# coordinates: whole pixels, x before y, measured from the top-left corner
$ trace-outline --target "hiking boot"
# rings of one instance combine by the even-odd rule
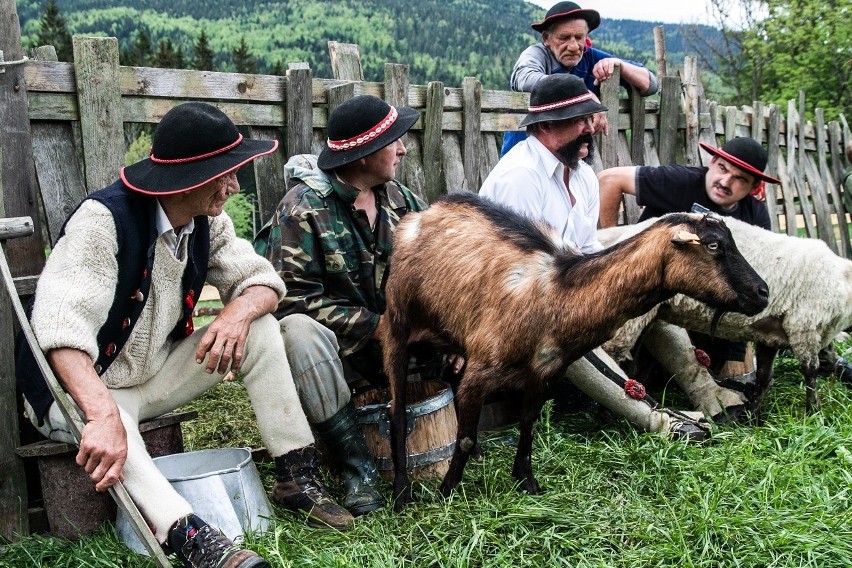
[[[319,453],[312,444],[275,458],[276,470],[276,481],[271,496],[272,500],[281,507],[306,515],[309,525],[317,527],[327,527],[343,530],[351,528],[354,523],[353,516],[330,497],[319,476]]]
[[[666,408],[658,410],[663,417],[664,426],[662,432],[666,434],[673,440],[684,440],[691,443],[699,443],[710,439],[711,435],[710,425],[701,413],[692,411],[682,411]]]
[[[228,538],[218,531],[209,526],[206,522],[191,514],[180,519],[169,532],[168,544],[184,564],[184,568],[270,568],[268,562],[253,551],[239,548]]]
[[[380,478],[372,456],[369,452],[364,435],[358,422],[353,404],[350,402],[329,419],[314,425],[315,431],[325,444],[329,452],[334,454],[333,458],[341,467],[341,473],[346,491],[342,504],[354,516],[364,515],[381,507],[386,503],[380,491]]]

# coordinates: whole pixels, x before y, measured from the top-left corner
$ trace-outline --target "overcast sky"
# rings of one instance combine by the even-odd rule
[[[709,0],[576,0],[581,7],[597,10],[603,19],[611,18],[618,19],[628,19],[669,23],[702,23],[715,25],[708,13]],[[535,4],[548,9],[558,2],[553,0],[530,0]]]

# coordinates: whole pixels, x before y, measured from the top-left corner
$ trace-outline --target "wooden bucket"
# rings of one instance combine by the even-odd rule
[[[457,432],[457,421],[452,390],[447,383],[435,380],[420,380],[407,383],[407,402],[408,434],[406,448],[408,473],[413,480],[444,476],[449,468],[449,461],[453,454]],[[387,389],[372,389],[353,395],[352,399],[370,451],[374,458],[380,474],[385,480],[393,480],[393,462],[390,448],[389,393]]]

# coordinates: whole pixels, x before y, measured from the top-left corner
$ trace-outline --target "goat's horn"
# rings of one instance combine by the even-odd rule
[[[671,242],[682,244],[700,244],[700,238],[696,234],[683,230],[679,230],[675,235]]]

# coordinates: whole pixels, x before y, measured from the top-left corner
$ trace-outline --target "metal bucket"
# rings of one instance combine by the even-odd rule
[[[249,531],[264,532],[269,528],[272,510],[249,448],[221,448],[175,454],[154,458],[154,462],[176,491],[191,504],[196,515],[236,542],[240,541],[244,533]],[[148,554],[130,524],[119,510],[116,522],[116,528],[120,541],[139,554]]]
[[[435,380],[410,381],[407,386],[407,427],[408,435],[406,447],[408,473],[414,479],[421,479],[444,476],[449,468],[449,461],[453,454],[457,432],[457,421],[452,390],[447,383]],[[393,462],[390,449],[389,396],[387,389],[372,389],[352,396],[357,415],[366,439],[368,448],[375,459],[380,475],[387,480],[393,480]]]

